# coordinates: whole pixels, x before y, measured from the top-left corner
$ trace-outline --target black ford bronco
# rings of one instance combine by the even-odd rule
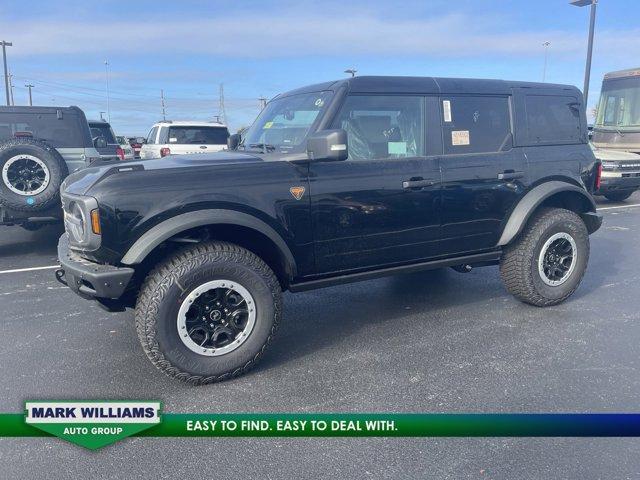
[[[498,265],[506,287],[518,299],[536,306],[554,305],[568,298],[578,288],[589,259],[589,235],[602,225],[591,194],[598,186],[601,167],[589,146],[583,96],[572,86],[486,80],[400,77],[359,77],[305,87],[275,97],[241,138],[230,136],[228,152],[178,156],[82,170],[68,177],[61,188],[66,230],[57,247],[61,266],[55,276],[81,296],[115,311],[134,306],[138,337],[151,362],[168,375],[197,384],[225,379],[243,373],[256,363],[273,337],[282,313],[282,290],[294,292],[406,272],[450,266],[465,272],[477,266]]]

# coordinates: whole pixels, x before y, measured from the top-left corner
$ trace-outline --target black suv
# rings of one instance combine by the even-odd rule
[[[236,134],[229,139],[230,152],[175,156],[118,166],[86,169],[68,178],[62,188],[67,233],[60,238],[58,251],[61,267],[55,276],[84,298],[93,298],[111,310],[134,307],[138,335],[147,356],[162,372],[193,383],[208,383],[241,374],[255,364],[271,340],[282,314],[282,290],[294,292],[406,272],[451,266],[462,272],[484,265],[499,265],[507,289],[520,300],[538,306],[557,305],[572,294],[582,279],[589,258],[589,235],[602,225],[591,194],[598,186],[600,166],[589,146],[582,93],[570,86],[489,80],[395,77],[359,77],[305,87],[275,97],[240,140]]]

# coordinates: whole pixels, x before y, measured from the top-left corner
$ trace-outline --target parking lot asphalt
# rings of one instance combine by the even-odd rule
[[[21,412],[26,399],[161,399],[169,412],[639,412],[640,390],[640,193],[623,203],[599,202],[606,219],[601,230],[592,236],[591,258],[585,279],[574,296],[559,306],[541,309],[518,303],[502,286],[496,267],[481,268],[466,274],[443,270],[398,276],[293,295],[285,294],[285,313],[278,336],[259,366],[247,375],[229,382],[201,387],[186,386],[160,374],[146,359],[135,335],[132,312],[109,314],[55,282],[52,270],[21,270],[55,265],[58,227],[29,233],[16,227],[0,227],[0,412]],[[519,479],[636,478],[640,475],[640,439],[497,438],[487,439],[410,438],[406,439],[128,439],[97,452],[88,452],[58,439],[0,439],[1,478],[349,478],[515,478]]]

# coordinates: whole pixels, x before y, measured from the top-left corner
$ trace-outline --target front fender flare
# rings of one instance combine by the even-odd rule
[[[164,241],[179,233],[189,229],[201,226],[220,224],[229,224],[241,226],[253,229],[268,237],[279,248],[285,259],[289,273],[293,278],[296,274],[296,265],[294,257],[291,251],[281,235],[265,222],[252,215],[232,210],[218,209],[205,209],[177,215],[156,225],[143,234],[129,249],[121,260],[122,264],[128,265],[139,264],[157,246]]]
[[[536,186],[523,197],[513,210],[507,222],[499,240],[497,246],[504,246],[511,242],[523,229],[531,215],[536,209],[541,204],[547,199],[556,194],[564,191],[575,192],[583,197],[588,202],[589,208],[587,213],[595,214],[596,210],[596,205],[592,197],[583,189],[577,186],[561,181],[551,181]]]

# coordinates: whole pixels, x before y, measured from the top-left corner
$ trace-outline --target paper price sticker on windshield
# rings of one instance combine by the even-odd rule
[[[470,145],[470,136],[468,130],[461,130],[459,131],[451,131],[452,139],[452,145],[456,146],[465,145]]]

